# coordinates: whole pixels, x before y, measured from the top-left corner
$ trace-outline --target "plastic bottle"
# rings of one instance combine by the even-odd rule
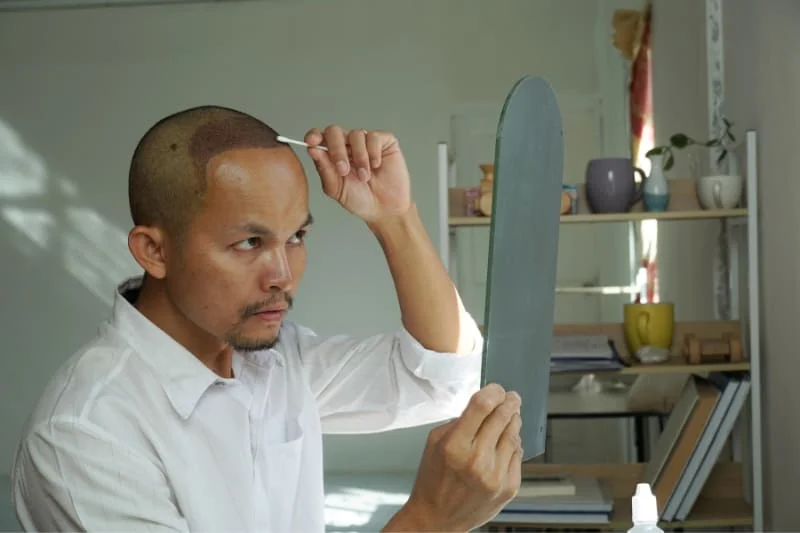
[[[649,483],[638,483],[636,487],[636,492],[632,499],[632,512],[633,526],[628,531],[628,533],[664,533],[658,526],[658,510],[656,497],[652,492]]]

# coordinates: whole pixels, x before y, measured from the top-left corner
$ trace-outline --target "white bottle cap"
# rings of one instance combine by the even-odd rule
[[[649,483],[638,483],[636,487],[636,492],[632,499],[632,518],[634,524],[646,523],[650,523],[654,524],[658,522],[658,510],[656,497],[652,492]]]

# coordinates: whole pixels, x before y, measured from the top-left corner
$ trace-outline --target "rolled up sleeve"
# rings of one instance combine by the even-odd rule
[[[473,318],[463,310],[461,322],[463,327],[461,346],[472,346],[466,353],[445,353],[426,349],[406,330],[359,339],[349,336],[319,337],[306,328],[296,326],[300,356],[320,414],[324,433],[372,433],[442,421],[460,415],[470,398],[479,388],[484,338]]]

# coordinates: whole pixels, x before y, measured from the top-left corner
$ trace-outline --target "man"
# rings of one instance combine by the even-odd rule
[[[421,223],[410,195],[410,178],[396,138],[387,133],[331,127],[305,135],[325,193],[367,224],[385,253],[403,316],[398,332],[359,340],[345,335],[324,338],[284,319],[306,267],[305,235],[311,227],[306,176],[294,150],[276,140],[276,132],[253,117],[224,107],[192,108],[161,120],[144,135],[131,158],[129,196],[134,226],[129,235],[129,250],[144,271],[144,278],[126,281],[117,290],[111,319],[53,378],[25,429],[16,457],[12,480],[14,506],[26,530],[274,531],[311,532],[324,530],[321,432],[364,433],[418,425],[462,415],[431,432],[409,501],[386,526],[386,530],[466,531],[487,521],[515,494],[520,478],[519,397],[493,385],[477,391],[483,338],[471,317],[467,314]]]

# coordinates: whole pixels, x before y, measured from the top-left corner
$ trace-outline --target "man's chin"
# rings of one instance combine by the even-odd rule
[[[266,324],[259,320],[248,320],[229,333],[227,340],[228,344],[236,350],[242,352],[252,352],[270,349],[278,343],[282,321],[277,321]]]
[[[253,352],[271,349],[278,343],[279,339],[277,335],[273,337],[257,339],[239,337],[228,339],[228,343],[237,351],[242,352]]]

